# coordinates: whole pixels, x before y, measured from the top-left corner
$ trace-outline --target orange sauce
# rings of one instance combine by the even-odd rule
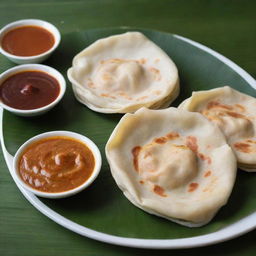
[[[90,177],[93,172],[95,164],[95,160],[92,152],[85,144],[77,140],[63,136],[57,136],[40,140],[27,147],[22,154],[19,160],[19,172],[20,176],[26,184],[35,189],[44,192],[62,192],[70,190],[82,185]]]
[[[53,34],[47,30],[41,27],[37,26],[21,26],[7,32],[3,37],[1,44],[2,48],[9,53],[18,56],[33,56],[41,54],[49,50],[54,45],[55,41]]]

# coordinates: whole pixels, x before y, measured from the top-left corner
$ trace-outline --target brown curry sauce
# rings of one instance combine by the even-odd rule
[[[26,148],[19,159],[18,166],[20,176],[25,183],[36,190],[53,193],[58,192],[64,192],[75,188],[81,185],[88,180],[94,171],[95,163],[95,159],[91,150],[83,143],[70,137],[61,136],[57,136],[39,140]]]

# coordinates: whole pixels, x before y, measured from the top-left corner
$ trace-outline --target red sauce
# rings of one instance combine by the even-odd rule
[[[3,49],[11,54],[18,56],[32,56],[41,54],[49,50],[54,45],[55,41],[54,36],[47,30],[41,27],[37,26],[21,26],[7,32],[4,36],[2,40],[1,45]]]
[[[38,71],[26,71],[24,72],[16,73],[5,80],[0,86],[0,98],[3,103],[11,107],[18,109],[27,110],[36,109],[47,105],[54,101],[58,96],[60,92],[60,86],[58,82],[55,78],[44,72]]]
[[[93,154],[87,146],[81,142],[68,137],[53,137],[44,139],[38,141],[26,148],[19,159],[19,173],[24,182],[33,188],[45,192],[62,192],[70,190],[83,184],[91,175],[94,169],[95,161]]]

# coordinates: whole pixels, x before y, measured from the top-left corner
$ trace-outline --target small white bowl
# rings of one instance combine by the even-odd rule
[[[25,65],[20,65],[9,69],[1,74],[0,75],[0,85],[10,76],[20,72],[27,71],[39,71],[44,72],[50,75],[55,78],[58,82],[60,86],[60,92],[56,99],[54,101],[47,105],[40,108],[33,109],[29,110],[24,110],[13,108],[5,104],[0,100],[0,106],[1,106],[5,109],[17,115],[24,116],[35,116],[40,115],[48,111],[56,105],[62,98],[65,92],[66,88],[66,83],[64,78],[61,73],[56,70],[53,68],[45,65],[37,64],[23,64]]]
[[[19,64],[36,63],[40,63],[47,59],[55,50],[58,46],[61,40],[61,36],[59,31],[55,26],[48,22],[42,20],[36,19],[23,19],[25,20],[20,20],[10,23],[3,27],[0,31],[0,42],[1,42],[4,35],[11,30],[12,30],[18,27],[27,26],[36,26],[41,27],[49,31],[54,37],[55,41],[53,46],[47,51],[38,55],[32,56],[17,56],[10,53],[4,50],[0,43],[0,52],[10,60],[15,63]]]
[[[48,132],[33,137],[27,141],[19,148],[14,157],[13,165],[14,175],[14,179],[26,189],[31,192],[38,196],[46,198],[53,198],[51,199],[63,198],[71,196],[80,192],[86,188],[95,180],[99,173],[101,168],[102,162],[101,155],[99,150],[95,143],[88,138],[80,134],[72,132],[66,131],[54,131]],[[93,154],[95,159],[95,164],[94,169],[91,176],[81,185],[73,189],[67,191],[54,193],[50,192],[43,192],[35,189],[31,187],[24,182],[20,176],[18,168],[19,160],[24,150],[30,145],[35,142],[46,138],[54,137],[56,136],[60,136],[72,138],[82,142],[82,143],[86,144]]]

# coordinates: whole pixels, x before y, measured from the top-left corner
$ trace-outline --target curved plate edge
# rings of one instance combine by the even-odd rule
[[[256,89],[256,80],[247,72],[232,61],[226,57],[219,53],[215,51],[210,48],[192,40],[178,35],[174,34],[174,37],[178,39],[186,42],[208,53],[218,59],[222,62],[224,63],[232,69],[242,77],[250,84],[252,88]]]
[[[189,238],[173,239],[151,239],[129,238],[111,235],[90,229],[76,223],[66,218],[54,211],[42,202],[32,193],[27,191],[15,180],[14,181],[21,192],[32,205],[43,214],[60,225],[70,230],[83,236],[103,242],[122,246],[152,249],[177,249],[199,247],[219,243],[234,238],[250,231],[256,228],[256,212],[225,228],[215,232],[204,235]],[[173,36],[207,52],[227,65],[235,71],[242,77],[256,90],[256,80],[244,70],[233,62],[227,58],[213,50],[199,43],[178,35]],[[3,134],[3,110],[1,107],[0,112],[0,135],[1,145],[4,157],[11,175],[14,178],[12,174],[12,165],[13,157],[8,152],[5,146]]]

